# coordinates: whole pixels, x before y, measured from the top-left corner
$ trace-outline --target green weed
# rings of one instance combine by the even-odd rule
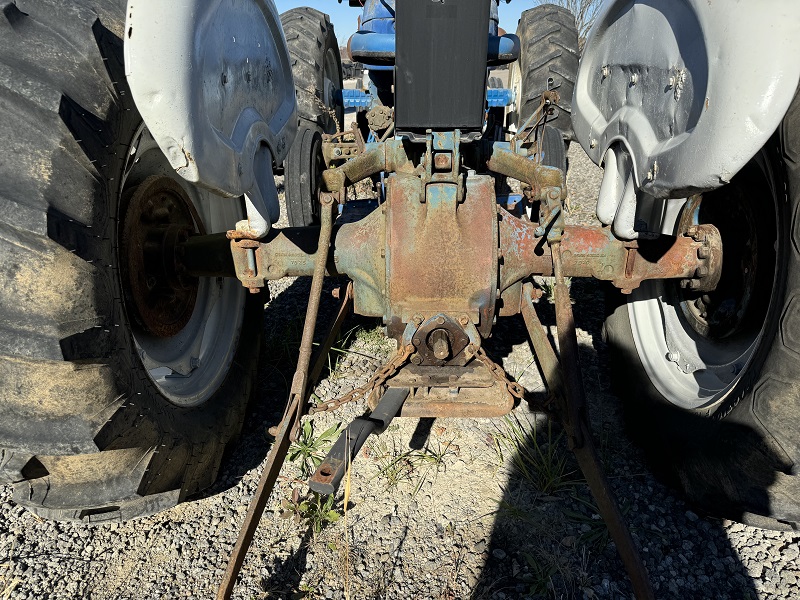
[[[315,492],[311,492],[311,495],[301,499],[299,489],[295,488],[291,499],[283,499],[281,503],[282,511],[280,517],[285,518],[291,518],[298,524],[305,522],[309,524],[315,537],[327,525],[338,521],[341,515],[334,507],[335,499],[334,495],[323,496]]]
[[[555,304],[555,291],[556,281],[554,277],[540,277],[540,283],[543,293],[544,298],[548,300],[551,304]],[[565,277],[564,280],[568,289],[571,288],[571,277]]]
[[[369,446],[369,453],[377,463],[379,471],[378,475],[384,480],[384,486],[387,491],[395,488],[401,483],[414,483],[412,495],[416,495],[425,483],[430,480],[434,480],[440,469],[445,466],[445,458],[452,453],[452,439],[443,445],[438,442],[436,447],[428,446],[420,450],[398,450],[396,440],[392,439],[391,448],[384,438],[379,437]]]
[[[504,420],[504,428],[495,435],[495,448],[501,461],[505,463],[505,457],[510,453],[513,466],[518,474],[533,485],[536,490],[545,495],[552,494],[575,485],[575,471],[570,469],[568,462],[568,456],[561,441],[562,433],[554,437],[551,423],[548,419],[544,440],[540,441],[536,425],[531,432],[525,429],[516,416],[507,416]]]
[[[564,509],[564,514],[572,523],[578,525],[582,531],[577,539],[578,543],[596,551],[601,551],[609,544],[609,531],[604,521],[600,516],[597,507],[590,501],[586,500],[574,495],[574,500],[586,507],[590,513],[589,515],[584,513]],[[622,513],[627,513],[626,507],[621,507]]]
[[[290,461],[298,463],[301,478],[305,479],[311,476],[324,459],[328,449],[338,435],[341,423],[333,425],[315,438],[313,421],[307,420],[302,425],[298,439],[290,446],[288,457]]]

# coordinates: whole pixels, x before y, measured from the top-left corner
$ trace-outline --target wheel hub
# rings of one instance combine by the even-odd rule
[[[188,196],[179,183],[168,177],[152,176],[128,192],[130,199],[123,219],[121,257],[128,309],[137,324],[149,334],[159,337],[170,337],[176,335],[185,327],[192,315],[197,298],[199,280],[186,274],[178,259],[181,251],[180,244],[196,231],[200,220]]]

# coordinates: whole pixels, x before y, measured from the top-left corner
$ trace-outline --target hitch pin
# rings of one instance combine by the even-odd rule
[[[387,389],[376,407],[369,416],[357,418],[345,429],[309,481],[309,488],[316,493],[329,495],[336,492],[349,464],[353,461],[371,433],[382,433],[399,412],[410,392],[409,388],[393,387]]]

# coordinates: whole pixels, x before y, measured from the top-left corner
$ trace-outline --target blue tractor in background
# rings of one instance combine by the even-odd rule
[[[315,197],[324,162],[321,152],[323,136],[344,132],[343,112],[355,110],[358,133],[366,144],[385,139],[400,129],[424,131],[425,126],[468,129],[470,138],[504,141],[518,132],[542,104],[543,94],[548,93],[547,108],[541,122],[527,122],[539,149],[534,156],[544,164],[566,170],[566,149],[574,137],[571,122],[571,102],[578,64],[578,35],[574,16],[563,7],[543,3],[522,13],[515,35],[500,29],[497,0],[489,2],[488,16],[482,3],[479,7],[460,6],[459,10],[476,12],[468,21],[470,32],[449,27],[447,15],[430,21],[428,32],[414,25],[402,29],[413,37],[405,56],[397,57],[397,17],[394,0],[350,0],[350,6],[362,9],[357,32],[345,43],[351,61],[363,65],[364,75],[354,88],[344,89],[341,72],[341,59],[332,25],[327,16],[311,8],[291,9],[281,16],[293,65],[300,120],[299,134],[285,163],[285,183],[288,218],[291,226],[305,226],[318,222]],[[531,212],[530,203],[522,202],[524,189],[511,190],[504,177],[497,177],[496,189],[499,203]],[[410,6],[406,19],[426,6]],[[504,77],[493,75],[493,69],[503,69]]]

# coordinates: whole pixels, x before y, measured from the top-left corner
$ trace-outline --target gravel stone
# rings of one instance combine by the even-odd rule
[[[519,405],[510,415],[546,447],[563,456],[570,481],[566,489],[541,492],[516,468],[514,453],[501,445],[509,427],[506,419],[396,419],[383,435],[370,439],[353,467],[347,518],[327,523],[316,533],[309,522],[280,517],[282,499],[290,498],[294,487],[305,491],[298,463],[286,463],[249,553],[233,598],[391,598],[631,598],[630,584],[595,509],[557,426],[548,447],[544,418]],[[270,442],[265,432],[281,418],[296,357],[290,326],[300,327],[310,283],[306,277],[270,282],[271,299],[265,308],[265,343],[252,410],[237,447],[222,465],[220,483],[199,498],[160,514],[128,523],[89,526],[43,522],[12,503],[10,486],[0,486],[0,598],[15,600],[143,600],[169,598],[205,599],[213,597],[257,483]],[[593,281],[572,281],[590,419],[616,493],[639,545],[659,598],[784,599],[800,597],[800,533],[769,532],[733,522],[702,517],[652,477],[624,432],[620,403],[610,392],[601,331],[603,315],[602,288]],[[364,382],[394,349],[374,321],[352,318],[342,331],[358,328],[369,334],[353,335],[340,344],[339,364],[313,389],[319,400],[332,399]],[[535,395],[545,392],[518,318],[500,318],[486,350]],[[595,224],[594,203],[602,174],[574,142],[569,150],[570,224]],[[350,403],[335,413],[317,415],[313,420],[317,434],[335,423],[346,423],[364,413],[364,404]],[[325,286],[320,322],[330,321],[337,308],[330,281]],[[554,334],[552,309],[540,302],[542,323]],[[366,182],[358,188],[359,197],[373,193]],[[334,508],[343,513],[341,493]],[[276,178],[282,198],[282,177]]]

